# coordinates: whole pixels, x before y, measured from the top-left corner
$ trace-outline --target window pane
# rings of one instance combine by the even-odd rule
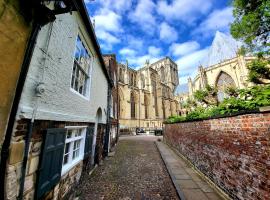
[[[66,138],[71,138],[72,136],[72,130],[68,130]]]
[[[84,95],[88,94],[86,92],[87,84],[89,83],[88,80],[90,64],[90,56],[85,46],[81,40],[79,36],[77,38],[76,45],[76,49],[74,63],[73,72],[72,74],[71,87],[79,93],[83,95]]]

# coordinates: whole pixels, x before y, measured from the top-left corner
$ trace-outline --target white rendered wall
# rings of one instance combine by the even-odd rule
[[[36,115],[36,119],[49,120],[85,122],[95,122],[96,113],[99,107],[102,109],[102,123],[106,123],[106,116],[105,111],[107,108],[107,97],[108,83],[98,59],[92,43],[76,11],[72,15],[68,14],[59,15],[53,25],[52,32],[47,55],[44,54],[45,43],[48,36],[49,25],[44,26],[39,34],[27,77],[20,104],[19,117],[31,118],[33,109],[36,103],[35,88],[38,82],[44,82],[45,86],[45,93],[40,98]],[[78,33],[80,33],[82,39],[87,46],[88,51],[92,53],[93,59],[92,71],[90,74],[90,94],[89,98],[85,98],[73,92],[70,87],[76,41]],[[46,62],[43,61],[46,56]],[[44,75],[41,74],[44,69]]]

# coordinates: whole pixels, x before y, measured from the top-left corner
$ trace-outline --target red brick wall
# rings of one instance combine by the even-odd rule
[[[201,171],[233,198],[238,199],[270,199],[270,113],[262,113],[258,114],[248,114],[239,116],[191,122],[187,122],[174,124],[166,124],[164,138],[167,143],[175,148],[195,165]]]

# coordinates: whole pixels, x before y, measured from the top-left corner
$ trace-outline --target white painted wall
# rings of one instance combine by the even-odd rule
[[[72,15],[68,14],[59,15],[53,25],[47,55],[44,52],[45,44],[48,37],[49,28],[50,24],[43,27],[39,34],[30,67],[20,104],[19,116],[25,118],[32,118],[32,112],[36,104],[35,89],[38,82],[44,82],[45,86],[45,94],[40,98],[36,115],[36,119],[45,120],[56,120],[82,122],[95,122],[96,113],[99,107],[102,111],[102,117],[101,122],[106,124],[106,116],[105,111],[107,108],[107,97],[108,83],[105,75],[103,72],[92,43],[82,22],[76,11]],[[92,71],[90,79],[90,98],[88,99],[81,96],[71,91],[70,85],[72,72],[76,40],[79,32],[82,39],[87,44],[87,48],[94,58],[92,67]],[[45,56],[47,58],[45,62],[44,61]],[[43,69],[44,71],[42,76]]]

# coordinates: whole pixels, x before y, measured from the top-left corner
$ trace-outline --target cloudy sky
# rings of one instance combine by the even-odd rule
[[[178,65],[180,83],[184,89],[188,77],[196,75],[197,67],[205,57],[213,39],[215,32],[218,30],[225,33],[229,33],[229,24],[233,20],[231,7],[228,0],[147,0],[85,0],[91,18],[95,20],[95,30],[103,53],[116,53],[118,61],[123,62],[127,59],[131,67],[137,68],[143,65],[148,58],[152,62],[165,56],[170,56]]]

